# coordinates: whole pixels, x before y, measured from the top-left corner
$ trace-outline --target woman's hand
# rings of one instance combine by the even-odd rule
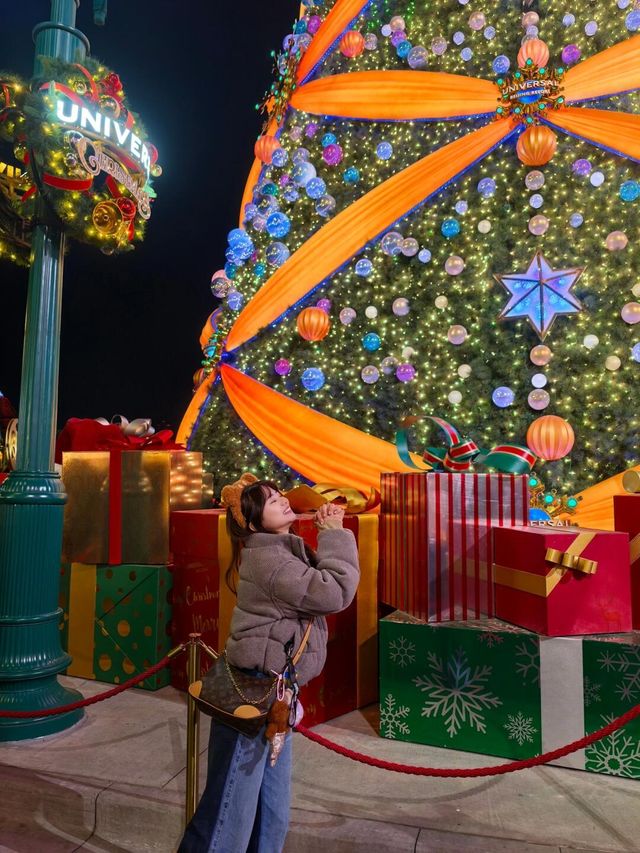
[[[336,504],[330,503],[325,503],[317,510],[314,521],[315,525],[321,530],[328,529],[339,529],[343,527],[344,509]]]

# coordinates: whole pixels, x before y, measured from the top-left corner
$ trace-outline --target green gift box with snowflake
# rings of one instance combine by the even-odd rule
[[[450,623],[425,623],[399,612],[380,620],[380,734],[386,737],[474,752],[517,758],[524,758],[539,754],[542,745],[539,676],[540,658],[538,637],[530,632],[492,619]]]
[[[491,618],[460,623],[425,623],[398,611],[380,621],[380,734],[385,737],[514,759],[531,757],[566,745],[598,729],[640,701],[640,633],[590,637],[545,637]],[[640,779],[640,721],[635,721],[622,730],[585,749],[558,760],[557,765]]]
[[[640,702],[640,631],[625,634],[585,638],[583,644],[585,733],[592,733],[621,715]],[[590,771],[632,778],[640,778],[640,719],[636,718],[622,729],[585,749],[585,768]]]

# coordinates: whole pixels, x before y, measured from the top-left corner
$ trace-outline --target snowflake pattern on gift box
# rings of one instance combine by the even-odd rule
[[[503,726],[507,732],[508,739],[517,741],[518,745],[521,746],[526,742],[534,743],[534,734],[537,734],[538,730],[533,724],[533,718],[524,716],[521,710],[514,715],[510,714],[507,715],[507,722]]]
[[[380,705],[380,728],[384,737],[395,739],[398,733],[402,735],[410,735],[410,729],[408,725],[405,721],[410,712],[410,708],[406,706],[397,706],[397,700],[389,692]]]
[[[412,679],[421,692],[428,694],[421,713],[422,717],[442,717],[450,737],[454,738],[465,724],[470,726],[482,734],[486,734],[486,725],[483,710],[497,707],[502,704],[501,700],[486,688],[493,670],[490,665],[477,666],[472,670],[464,651],[461,647],[446,661],[430,651],[427,656],[430,673]]]
[[[528,638],[519,643],[516,649],[516,674],[521,676],[523,684],[529,683],[536,684],[540,684],[540,656],[538,642],[536,638]]]
[[[497,645],[503,643],[504,639],[498,632],[490,631],[483,632],[479,634],[479,641],[485,645],[489,648],[492,648]]]
[[[597,659],[601,668],[607,672],[617,672],[622,674],[622,681],[615,690],[623,701],[630,701],[636,699],[640,693],[640,646],[624,645],[621,651],[616,652],[608,649]]]
[[[403,668],[415,661],[415,645],[403,636],[399,636],[398,638],[390,641],[388,647],[390,660],[397,665]]]
[[[626,734],[624,729],[619,729],[607,737],[587,747],[585,752],[586,758],[586,769],[598,773],[634,778],[640,776],[640,743],[633,737]],[[616,715],[602,715],[602,724],[605,725],[613,721]]]
[[[584,702],[587,707],[593,704],[601,701],[600,694],[601,684],[596,684],[587,676],[584,677]]]

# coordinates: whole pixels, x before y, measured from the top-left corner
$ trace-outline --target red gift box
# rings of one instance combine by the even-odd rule
[[[495,614],[497,618],[516,624],[540,634],[560,636],[626,632],[631,630],[630,569],[627,534],[576,528],[503,527],[494,529]]]
[[[614,513],[614,529],[629,535],[629,550],[631,566],[631,596],[633,629],[640,629],[640,494],[627,494],[625,495],[615,495],[613,499]]]
[[[491,529],[497,526],[527,523],[529,506],[527,475],[447,473],[383,473],[381,481],[381,548],[379,597],[381,602],[419,618],[435,622],[467,620],[485,614],[492,615],[492,548]]]
[[[353,531],[357,539],[361,568],[361,580],[356,598],[346,611],[327,617],[329,635],[326,664],[321,675],[303,688],[301,698],[305,711],[305,724],[314,725],[376,701],[377,697],[377,615],[378,517],[372,513],[345,517],[344,526]],[[185,638],[178,635],[180,625],[184,631],[198,612],[204,619],[213,618],[214,600],[203,599],[193,602],[190,610],[183,594],[181,603],[175,600],[177,590],[186,589],[192,572],[203,570],[204,589],[218,594],[218,628],[215,642],[203,635],[203,639],[217,650],[222,648],[228,634],[235,597],[226,585],[224,577],[231,558],[231,547],[226,530],[226,512],[222,510],[196,510],[171,513],[170,544],[174,565],[174,637],[177,642]],[[313,515],[305,514],[298,517],[292,532],[302,536],[310,547],[316,549],[318,532],[313,523]],[[172,678],[174,686],[180,687],[187,682],[176,664]]]

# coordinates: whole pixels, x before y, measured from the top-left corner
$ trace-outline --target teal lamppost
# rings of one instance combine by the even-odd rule
[[[39,711],[67,704],[82,698],[78,692],[64,688],[56,677],[71,661],[60,644],[58,596],[63,514],[66,497],[59,474],[54,473],[53,458],[57,412],[60,326],[65,235],[41,202],[32,240],[32,262],[29,275],[19,415],[19,437],[16,468],[0,488],[0,711]],[[39,72],[40,55],[70,62],[83,62],[89,47],[87,37],[74,26],[80,0],[52,0],[50,20],[34,27],[35,73]],[[75,724],[83,715],[82,709],[63,714],[25,719],[0,718],[0,741],[20,740],[55,733]],[[97,0],[94,4],[96,23],[103,23],[107,0]]]

